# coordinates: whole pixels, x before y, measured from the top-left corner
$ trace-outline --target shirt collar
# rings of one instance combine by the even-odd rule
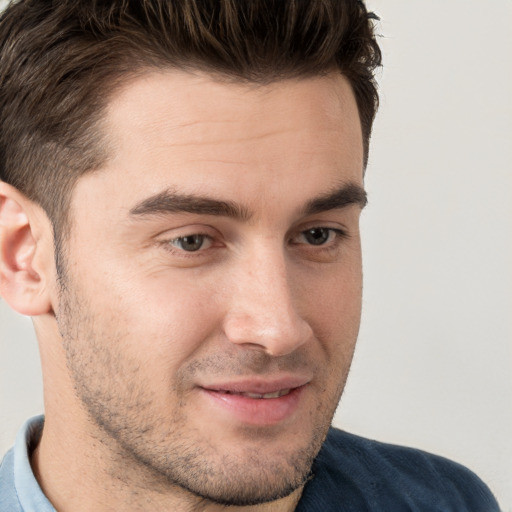
[[[44,416],[37,416],[27,421],[20,430],[17,435],[14,447],[14,484],[18,498],[24,512],[56,512],[54,508],[43,493],[33,473],[30,463],[30,454],[39,441],[44,423]]]

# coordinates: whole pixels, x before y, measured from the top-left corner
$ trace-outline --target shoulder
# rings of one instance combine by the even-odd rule
[[[362,511],[419,511],[488,512],[499,512],[499,507],[486,485],[473,473],[463,466],[444,458],[415,449],[382,443],[364,438],[335,429],[331,429],[313,466],[313,476],[305,488],[299,511]]]

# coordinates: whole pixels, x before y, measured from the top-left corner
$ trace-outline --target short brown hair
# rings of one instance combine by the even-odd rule
[[[45,210],[53,224],[56,238],[60,238],[65,225],[73,185],[80,176],[101,166],[109,156],[99,129],[103,113],[113,92],[132,77],[149,69],[173,68],[202,70],[233,80],[257,83],[268,83],[287,78],[318,75],[337,69],[349,80],[355,94],[361,121],[366,165],[371,128],[378,103],[374,72],[381,62],[381,54],[375,39],[373,23],[375,16],[367,11],[362,1],[354,0],[49,0],[20,0],[10,4],[0,19],[0,179],[16,187]]]

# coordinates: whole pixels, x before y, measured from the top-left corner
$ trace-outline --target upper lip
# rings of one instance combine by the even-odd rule
[[[226,381],[200,385],[201,388],[212,391],[219,391],[235,393],[244,393],[265,394],[278,392],[284,390],[297,388],[305,385],[311,381],[310,377],[294,375],[287,376],[262,378],[257,377]]]

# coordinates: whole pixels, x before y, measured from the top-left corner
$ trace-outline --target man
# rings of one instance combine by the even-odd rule
[[[16,311],[33,317],[41,352],[45,393],[45,417],[29,421],[0,466],[0,511],[200,510],[317,511],[342,510],[498,510],[497,504],[483,483],[465,468],[422,452],[375,443],[329,428],[346,380],[358,332],[361,304],[361,261],[358,219],[366,200],[363,179],[377,97],[372,71],[381,63],[370,16],[359,1],[146,1],[90,2],[29,0],[9,6],[0,23],[0,294]]]

